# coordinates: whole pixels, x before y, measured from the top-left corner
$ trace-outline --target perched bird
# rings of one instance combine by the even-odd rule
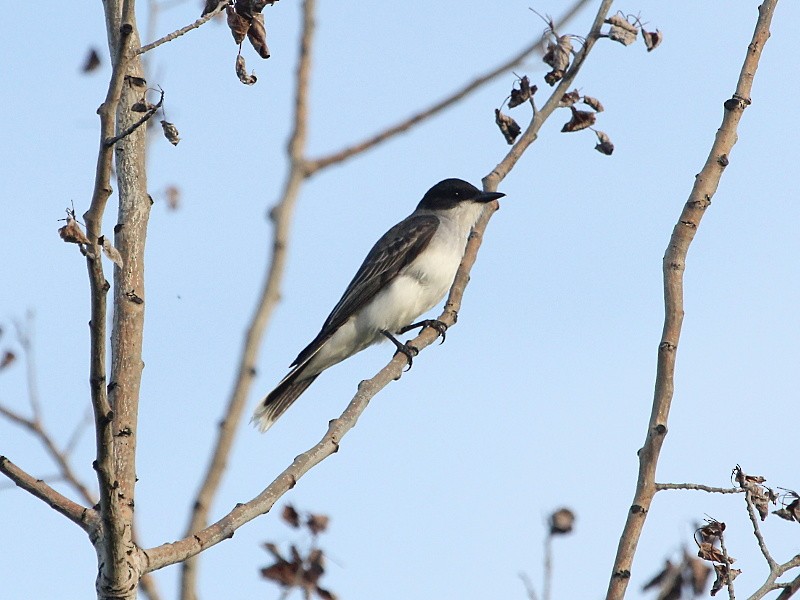
[[[267,430],[307,388],[321,372],[377,342],[388,338],[410,361],[415,350],[393,337],[419,326],[433,326],[444,335],[445,325],[438,321],[413,322],[417,317],[433,308],[444,296],[453,283],[457,269],[463,257],[469,233],[486,203],[505,196],[497,192],[483,192],[468,182],[458,179],[445,179],[428,190],[412,214],[386,232],[371,249],[355,276],[326,320],[317,336],[297,357],[291,366],[291,370],[259,404],[254,413],[252,420],[262,432]]]

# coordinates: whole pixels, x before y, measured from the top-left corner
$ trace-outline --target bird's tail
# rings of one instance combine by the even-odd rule
[[[301,365],[288,374],[259,404],[256,409],[251,420],[263,433],[268,430],[272,425],[313,382],[317,378],[318,374],[306,378],[298,379],[302,374],[303,370]]]

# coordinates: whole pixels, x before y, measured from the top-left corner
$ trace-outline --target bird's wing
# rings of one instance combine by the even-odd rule
[[[409,264],[426,248],[433,236],[439,223],[438,218],[432,215],[412,215],[393,227],[382,236],[370,251],[341,298],[328,317],[316,338],[298,355],[292,366],[301,364],[311,357],[348,319],[371,300],[381,289],[395,278],[402,269]]]

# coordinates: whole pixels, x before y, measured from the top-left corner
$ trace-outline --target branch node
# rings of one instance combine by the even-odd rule
[[[660,423],[654,427],[654,430],[655,434],[665,436],[668,430],[666,425]]]
[[[727,155],[728,154],[723,154],[718,157],[717,162],[724,168],[728,166],[729,164],[729,159]]]
[[[624,569],[623,570],[617,571],[612,574],[612,577],[616,579],[630,579],[631,575],[631,574],[630,570]]]
[[[631,514],[636,514],[644,516],[647,512],[647,510],[643,507],[642,506],[637,504],[633,504],[630,509]]]

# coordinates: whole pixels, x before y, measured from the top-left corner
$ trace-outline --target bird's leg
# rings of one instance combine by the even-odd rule
[[[398,333],[402,334],[414,329],[422,327],[430,327],[436,330],[442,337],[440,344],[444,343],[448,326],[442,321],[434,319],[427,319],[422,321],[408,325],[400,329]]]
[[[408,371],[411,368],[414,356],[418,355],[419,351],[417,348],[409,344],[401,342],[388,331],[382,329],[381,333],[391,341],[395,346],[397,350],[397,353],[401,353],[406,356],[408,363]]]

